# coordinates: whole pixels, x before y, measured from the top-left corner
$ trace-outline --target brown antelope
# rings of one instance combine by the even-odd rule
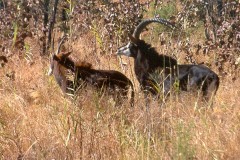
[[[56,81],[60,87],[63,93],[66,94],[73,94],[73,92],[71,88],[73,88],[73,81],[68,80],[65,74],[65,67],[59,63],[59,62],[54,59],[55,55],[58,55],[60,50],[60,48],[63,42],[64,38],[62,38],[58,46],[56,53],[51,56],[50,61],[50,65],[48,73],[49,77],[51,75],[53,75]]]
[[[128,92],[131,87],[131,106],[133,106],[134,102],[134,91],[132,82],[123,74],[120,72],[113,70],[99,70],[93,69],[91,64],[86,62],[82,62],[77,64],[71,59],[68,57],[71,53],[72,52],[62,53],[58,53],[59,51],[51,57],[51,66],[50,73],[52,69],[54,71],[55,66],[63,66],[68,69],[73,73],[74,73],[74,83],[69,86],[73,86],[75,92],[80,86],[83,87],[87,85],[88,85],[92,86],[98,90],[102,90],[103,89],[108,92],[112,94],[116,94],[119,101],[121,100],[121,97],[127,97]],[[62,76],[58,76],[53,75],[59,84],[61,81],[65,82],[63,84],[69,85],[64,80],[61,80]]]

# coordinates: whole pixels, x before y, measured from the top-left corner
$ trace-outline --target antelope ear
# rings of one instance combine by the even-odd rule
[[[61,53],[57,55],[53,54],[52,57],[53,60],[60,61],[62,58],[63,57]]]
[[[136,46],[138,43],[138,39],[137,39],[130,34],[128,34],[128,36],[131,42],[135,44]]]

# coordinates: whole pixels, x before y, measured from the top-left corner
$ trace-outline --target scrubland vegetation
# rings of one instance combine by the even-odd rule
[[[239,68],[240,62],[240,23],[239,2],[224,0],[221,15],[218,11],[218,4],[214,2],[212,8],[201,1],[189,0],[149,1],[145,0],[137,1],[84,1],[71,0],[63,1],[34,0],[20,1],[8,1],[0,0],[0,10],[2,17],[0,21],[0,110],[0,159],[145,159],[238,159],[240,155],[240,104],[239,100],[240,90]],[[161,100],[151,97],[150,101],[149,110],[146,110],[144,96],[133,72],[133,59],[124,57],[117,57],[115,53],[118,47],[127,43],[127,32],[133,33],[134,27],[143,19],[156,16],[163,17],[175,23],[178,29],[173,31],[160,25],[151,25],[140,37],[154,46],[160,53],[173,56],[182,64],[203,63],[216,72],[220,78],[220,85],[211,109],[210,104],[201,101],[201,97],[197,93],[185,92],[170,95],[169,99],[163,104]],[[62,33],[69,34],[69,39],[65,46],[65,50],[73,50],[71,57],[76,61],[80,60],[92,63],[95,69],[111,69],[120,71],[133,81],[135,89],[135,107],[130,107],[129,100],[118,106],[111,96],[99,93],[90,87],[80,90],[74,98],[63,94],[53,77],[47,76],[50,54],[54,52],[58,40]],[[53,4],[57,4],[56,17],[54,22]],[[54,41],[55,48],[51,48]],[[48,38],[50,32],[52,37]],[[5,56],[8,62],[4,61]]]

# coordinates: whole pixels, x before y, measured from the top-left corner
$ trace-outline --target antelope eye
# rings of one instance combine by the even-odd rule
[[[129,43],[128,48],[131,48],[135,46],[133,43]]]

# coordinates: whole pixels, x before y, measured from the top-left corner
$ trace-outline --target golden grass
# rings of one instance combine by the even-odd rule
[[[1,159],[15,159],[19,158],[30,159],[237,159],[240,155],[240,103],[238,99],[240,92],[240,80],[238,79],[234,82],[227,79],[222,80],[214,102],[213,109],[210,109],[208,105],[197,101],[196,96],[189,93],[184,93],[170,97],[166,104],[161,106],[159,101],[152,98],[149,105],[149,110],[146,110],[144,98],[138,87],[138,83],[132,75],[128,66],[126,71],[122,71],[118,64],[118,59],[113,55],[109,57],[99,55],[91,48],[86,47],[83,54],[77,53],[81,51],[82,45],[78,47],[74,46],[75,51],[74,58],[79,59],[83,58],[98,68],[111,69],[119,70],[127,74],[127,76],[134,80],[136,89],[135,105],[132,109],[127,101],[122,104],[122,106],[115,107],[112,97],[106,96],[100,96],[93,90],[89,89],[81,90],[75,101],[63,95],[52,77],[46,76],[48,64],[48,61],[37,57],[38,53],[34,53],[32,58],[34,63],[29,64],[25,59],[19,59],[16,55],[12,57],[6,67],[0,69],[0,153]],[[15,79],[10,79],[5,75],[15,70]],[[82,58],[76,58],[79,54]],[[122,60],[128,62],[128,58]],[[96,57],[100,62],[95,61]]]

